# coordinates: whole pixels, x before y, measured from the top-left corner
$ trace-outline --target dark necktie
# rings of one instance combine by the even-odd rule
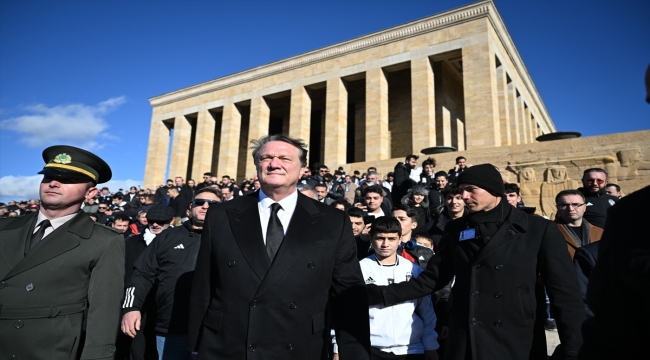
[[[283,240],[284,236],[284,231],[283,226],[277,214],[280,209],[283,209],[279,203],[273,203],[271,206],[271,213],[268,224],[266,236],[266,245],[267,253],[271,262],[272,263],[275,256]]]
[[[34,248],[42,239],[45,233],[45,230],[51,226],[50,220],[46,219],[40,223],[40,227],[38,231],[32,235],[30,247],[30,250]]]

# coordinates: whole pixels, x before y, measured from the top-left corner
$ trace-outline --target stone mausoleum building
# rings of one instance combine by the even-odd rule
[[[439,146],[454,147],[459,151],[435,155],[438,171],[453,168],[455,156],[464,155],[470,164],[489,162],[498,166],[506,181],[520,183],[526,205],[538,207],[538,213],[552,215],[555,192],[578,184],[583,170],[590,167],[601,167],[608,170],[611,182],[616,182],[629,192],[650,182],[650,149],[642,140],[650,137],[650,131],[645,131],[541,142],[536,137],[557,131],[493,2],[482,1],[456,9],[248,70],[151,98],[153,110],[144,182],[146,187],[155,187],[164,182],[169,162],[168,176],[201,179],[204,172],[211,171],[218,176],[229,175],[240,181],[255,175],[249,141],[268,134],[283,133],[303,139],[309,144],[309,163],[325,163],[331,168],[342,166],[348,171],[376,166],[384,175],[408,154],[420,154],[422,149]]]

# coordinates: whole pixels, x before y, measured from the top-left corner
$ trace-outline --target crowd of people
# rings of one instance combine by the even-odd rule
[[[424,360],[547,359],[545,329],[558,331],[560,342],[550,359],[646,359],[650,353],[650,244],[644,224],[650,185],[621,198],[621,187],[608,183],[608,173],[599,167],[584,170],[581,188],[560,190],[555,196],[555,219],[545,219],[523,203],[518,185],[505,183],[493,164],[468,165],[467,159],[458,156],[454,169],[436,172],[436,159],[428,158],[418,167],[418,155],[408,155],[382,181],[375,168],[349,173],[320,164],[307,168],[307,145],[301,140],[277,133],[251,142],[257,176],[238,185],[232,178],[205,173],[202,183],[177,177],[154,190],[131,187],[127,193],[96,187],[112,179],[111,167],[95,154],[70,146],[52,146],[44,149],[40,199],[0,204],[0,358],[15,359],[336,359],[340,360],[411,359]],[[650,66],[646,72],[646,101],[650,104]]]
[[[466,273],[467,269],[480,267],[478,260],[495,242],[503,223],[508,223],[512,234],[522,235],[536,246],[524,250],[507,246],[498,249],[499,259],[493,267],[512,279],[528,272],[540,277],[540,281],[521,278],[517,296],[524,301],[525,323],[534,322],[539,294],[545,294],[545,329],[557,330],[556,313],[562,330],[560,350],[575,356],[580,342],[575,335],[584,317],[595,316],[587,301],[588,282],[596,262],[608,210],[622,197],[619,185],[608,183],[605,169],[594,168],[584,171],[581,188],[562,191],[556,195],[557,216],[550,222],[534,214],[535,208],[524,205],[517,184],[503,182],[497,169],[489,163],[470,167],[464,157],[458,157],[454,169],[436,172],[436,159],[429,157],[418,166],[419,156],[409,155],[381,180],[376,168],[371,167],[363,174],[356,170],[349,174],[340,168],[332,172],[324,163],[302,169],[295,188],[314,201],[346,214],[350,226],[343,227],[354,240],[355,259],[360,261],[361,276],[367,288],[371,359],[412,359],[467,358],[490,340],[502,345],[491,345],[490,352],[507,358],[513,354],[545,353],[546,347],[516,345],[529,343],[542,344],[538,332],[522,332],[519,324],[506,329],[510,314],[493,313],[495,304],[475,305],[474,297],[492,294],[494,299],[514,297],[491,275],[482,279]],[[95,222],[112,228],[121,234],[125,249],[122,312],[113,358],[118,359],[189,359],[188,334],[192,345],[190,313],[193,280],[208,210],[213,203],[237,203],[237,198],[258,198],[263,180],[257,177],[238,183],[227,174],[219,178],[207,171],[200,183],[177,176],[156,189],[142,189],[133,185],[127,192],[101,187],[94,196],[85,196],[79,210]],[[0,204],[1,217],[25,217],[39,212],[39,199]],[[467,338],[467,324],[475,325],[478,319],[491,322],[502,334],[483,331],[483,340]],[[323,350],[329,358],[340,359],[334,320],[330,325],[332,341]],[[433,259],[437,273],[435,280],[428,271],[419,277]],[[564,242],[565,251],[547,244]],[[503,345],[504,334],[513,338]],[[569,266],[569,258],[574,259],[575,270]],[[289,219],[278,225],[287,229]],[[224,224],[212,224],[216,231]],[[402,289],[390,287],[401,282]],[[388,286],[381,291],[373,286]],[[566,292],[574,286],[575,293]]]

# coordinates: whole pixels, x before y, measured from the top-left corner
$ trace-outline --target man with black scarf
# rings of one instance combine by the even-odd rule
[[[573,258],[577,249],[586,245],[600,240],[603,232],[602,228],[592,225],[584,217],[586,205],[585,198],[581,192],[577,190],[563,190],[556,195],[556,205],[558,209],[556,220],[559,229],[567,243],[569,252]]]
[[[443,287],[456,275],[452,294],[454,301],[447,344],[447,359],[546,359],[546,343],[543,325],[545,302],[542,280],[552,300],[562,345],[557,351],[559,358],[574,359],[582,341],[580,327],[585,317],[576,274],[563,238],[555,224],[538,216],[529,215],[515,209],[505,201],[503,181],[498,171],[492,164],[483,164],[469,168],[459,175],[458,184],[471,215],[450,222],[447,226],[439,249],[429,262],[426,269],[419,277],[408,282],[382,287],[367,285],[370,305],[382,304],[387,306],[426,295]]]

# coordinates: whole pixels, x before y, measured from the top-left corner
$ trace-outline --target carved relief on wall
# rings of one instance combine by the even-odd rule
[[[518,163],[510,161],[505,170],[518,177],[522,198],[526,206],[537,206],[536,214],[547,216],[550,220],[554,219],[556,212],[555,197],[559,191],[570,189],[577,189],[582,186],[581,180],[584,170],[591,168],[602,168],[608,172],[610,183],[616,183],[621,186],[622,190],[628,193],[648,185],[650,174],[650,162],[644,159],[650,159],[650,148],[635,148],[623,150],[613,153],[598,154],[592,156],[561,159],[556,158],[546,161]],[[543,181],[538,181],[536,177],[542,173],[544,177]]]
[[[541,186],[541,201],[542,213],[550,219],[555,219],[556,210],[555,197],[560,191],[572,189],[577,189],[580,185],[579,181],[571,180],[568,175],[566,166],[560,165],[551,165],[546,170],[545,177],[545,181]]]
[[[646,161],[643,152],[640,148],[636,148],[632,149],[617,151],[616,156],[619,161],[619,165],[617,175],[618,181],[623,181],[635,179],[638,175],[650,175],[649,171],[650,169],[650,161]],[[648,148],[644,150],[648,153]]]

